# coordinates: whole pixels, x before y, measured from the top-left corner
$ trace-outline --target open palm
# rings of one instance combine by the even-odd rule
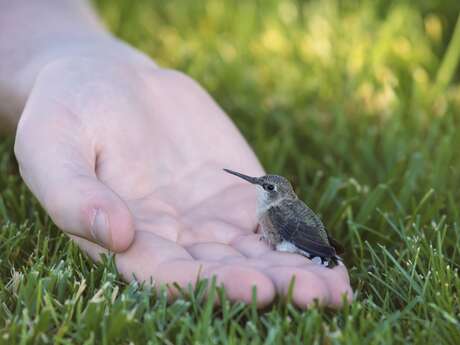
[[[344,265],[329,269],[312,263],[302,256],[272,251],[256,235],[255,194],[254,187],[224,173],[221,168],[227,167],[256,176],[264,173],[255,156],[230,120],[197,84],[180,73],[159,69],[147,64],[141,67],[124,64],[106,66],[105,62],[86,59],[56,61],[39,75],[19,125],[15,149],[24,179],[58,226],[68,233],[95,260],[108,248],[116,253],[117,268],[126,280],[134,279],[159,283],[177,283],[182,286],[195,283],[198,275],[203,278],[216,277],[219,284],[223,284],[230,299],[250,302],[253,287],[257,287],[257,301],[260,306],[270,303],[276,295],[285,295],[294,276],[293,300],[298,306],[306,307],[316,299],[329,306],[339,306],[344,292],[351,298],[348,275]],[[173,296],[177,291],[171,287],[169,291]]]

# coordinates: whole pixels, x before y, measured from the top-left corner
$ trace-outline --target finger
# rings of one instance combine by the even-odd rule
[[[132,273],[139,280],[148,282],[152,280],[157,284],[170,286],[169,293],[174,297],[178,297],[179,291],[172,287],[174,282],[184,289],[190,286],[194,287],[198,278],[209,279],[215,278],[218,286],[223,286],[230,300],[251,303],[253,287],[257,292],[257,306],[265,306],[273,300],[275,294],[275,290],[270,278],[255,268],[223,263],[218,261],[196,260],[182,247],[173,242],[167,240],[148,232],[136,232],[135,240],[129,250],[117,256],[116,262],[120,270],[128,280],[133,278]],[[195,256],[199,248],[194,248]],[[212,257],[213,253],[208,253]]]
[[[177,298],[181,291],[175,288],[175,284],[186,290],[190,287],[194,288],[199,279],[216,279],[217,286],[223,286],[228,298],[233,301],[240,301],[251,304],[253,291],[255,287],[257,306],[262,307],[270,303],[275,295],[275,288],[270,278],[258,269],[240,264],[228,264],[216,261],[196,260],[183,248],[175,243],[148,232],[136,232],[135,240],[132,245],[126,252],[117,254],[115,260],[119,271],[126,281],[135,280],[148,283],[152,283],[158,286],[167,286],[169,298]],[[77,243],[88,252],[91,257],[100,255],[102,248],[88,241],[78,238]]]
[[[48,104],[33,104],[40,102],[31,98],[24,112],[17,134],[15,145],[15,151],[19,164],[22,177],[58,227],[70,234],[82,237],[94,241],[111,250],[117,252],[125,250],[132,241],[134,233],[132,218],[128,208],[115,192],[98,180],[95,172],[96,156],[92,141],[81,127],[83,125],[72,116],[68,114],[66,109],[61,109],[56,106],[52,107]],[[46,113],[55,113],[60,116],[50,116],[46,121],[40,120],[40,115],[32,112],[37,108]]]
[[[132,245],[127,251],[116,255],[115,260],[118,271],[122,276],[125,281],[135,280],[141,282],[160,284],[160,283],[167,284],[177,283],[181,286],[186,288],[188,283],[194,284],[196,280],[198,272],[202,269],[199,262],[194,263],[193,259],[187,251],[173,242],[165,239],[152,233],[141,231],[137,231]],[[109,253],[106,249],[97,244],[80,237],[70,235],[71,239],[95,261],[100,261],[100,255]],[[170,267],[163,269],[159,269],[160,265],[165,262],[175,265],[178,264],[178,267]],[[170,292],[176,295],[179,291],[171,289]],[[154,273],[158,270],[158,274]]]
[[[292,288],[292,302],[297,306],[301,308],[307,308],[312,305],[317,301],[322,305],[329,305],[331,300],[330,292],[327,284],[323,278],[317,274],[305,269],[294,267],[285,266],[283,267],[271,267],[264,270],[267,275],[271,277],[275,285],[277,291],[280,296],[286,297]]]
[[[331,269],[315,264],[308,264],[303,267],[313,273],[318,275],[323,278],[327,285],[330,292],[330,299],[329,306],[335,308],[340,308],[343,304],[345,298],[351,304],[353,297],[353,293],[350,284],[348,273],[344,265],[338,265]]]
[[[232,301],[240,301],[248,304],[252,302],[254,290],[256,294],[256,304],[259,308],[264,307],[271,303],[275,296],[275,288],[271,279],[259,269],[253,267],[249,267],[245,265],[233,264],[225,264],[209,268],[204,271],[204,276],[210,278],[215,277],[218,285],[223,286],[228,297]]]
[[[173,242],[154,236],[153,241],[157,241],[157,243],[151,242],[151,236],[145,236],[142,232],[138,233],[138,241],[135,241],[131,249],[124,253],[115,255],[115,260],[118,271],[125,281],[136,281],[151,284],[158,287],[164,285],[167,287],[168,296],[169,300],[180,296],[180,291],[175,287],[175,283],[182,289],[194,288],[198,277],[202,272],[204,267],[208,268],[212,266],[211,264],[204,265],[202,262],[193,260],[181,247],[176,246]],[[100,262],[102,254],[110,253],[104,248],[83,238],[72,235],[68,236],[96,262]]]

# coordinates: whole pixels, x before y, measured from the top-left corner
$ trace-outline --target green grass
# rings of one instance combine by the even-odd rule
[[[112,32],[149,54],[162,66],[180,69],[198,80],[230,115],[252,145],[268,171],[285,175],[294,181],[302,198],[320,212],[330,231],[348,247],[346,258],[357,300],[337,313],[316,307],[304,312],[279,301],[263,312],[249,305],[223,303],[222,308],[212,309],[212,300],[224,292],[216,288],[208,301],[204,300],[203,287],[184,292],[184,298],[168,306],[164,294],[156,297],[149,288],[121,282],[110,258],[96,266],[58,231],[20,180],[12,152],[12,137],[0,140],[0,344],[56,343],[67,344],[460,344],[460,279],[458,274],[460,250],[459,208],[460,200],[460,85],[457,71],[460,49],[460,24],[455,28],[460,7],[459,1],[272,1],[110,1],[99,0],[97,6]]]

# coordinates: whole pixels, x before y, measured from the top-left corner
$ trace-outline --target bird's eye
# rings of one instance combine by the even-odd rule
[[[264,186],[263,186],[265,190],[272,191],[275,189],[274,185],[270,184],[264,184]]]

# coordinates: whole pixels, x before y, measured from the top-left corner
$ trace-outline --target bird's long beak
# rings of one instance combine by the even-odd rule
[[[234,175],[243,179],[253,184],[258,184],[259,179],[257,177],[253,177],[242,174],[228,169],[222,169],[226,172],[230,174]]]

